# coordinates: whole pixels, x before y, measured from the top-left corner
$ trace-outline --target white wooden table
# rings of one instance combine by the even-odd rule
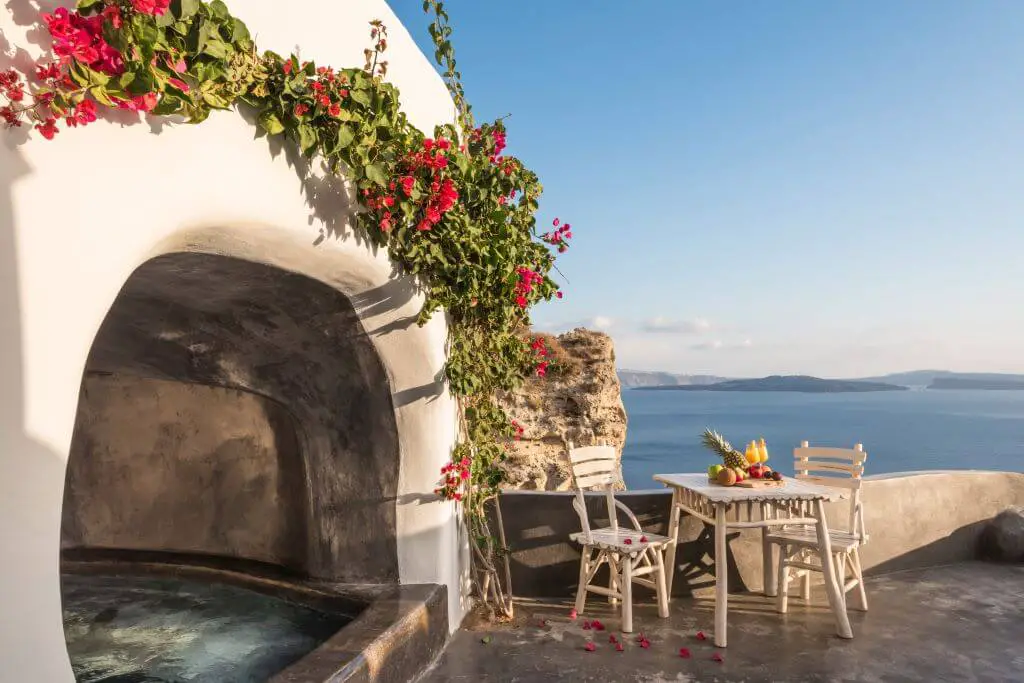
[[[813,524],[816,528],[821,551],[826,591],[837,622],[837,634],[843,638],[853,638],[843,595],[838,586],[833,562],[825,512],[825,503],[847,497],[848,493],[843,490],[787,478],[781,487],[753,488],[725,487],[709,482],[707,474],[657,474],[653,479],[673,489],[668,535],[672,541],[667,550],[667,594],[671,600],[681,514],[685,512],[715,527],[715,554],[716,592],[714,641],[716,646],[727,647],[727,533],[729,529],[758,528],[762,530],[764,584],[767,596],[775,595],[776,576],[772,565],[773,549],[766,539],[770,527],[786,524]]]

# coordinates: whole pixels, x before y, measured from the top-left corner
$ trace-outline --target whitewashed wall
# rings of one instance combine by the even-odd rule
[[[58,565],[60,505],[80,381],[94,335],[120,288],[137,266],[158,254],[184,250],[219,253],[273,265],[318,279],[355,298],[392,280],[392,264],[349,233],[346,224],[328,226],[345,210],[342,201],[328,197],[317,200],[313,212],[287,155],[254,138],[255,128],[236,112],[222,112],[198,127],[99,122],[81,130],[63,131],[53,143],[0,130],[0,683],[72,682],[62,630]],[[416,315],[421,301],[416,297],[400,305],[360,311],[366,331],[374,338],[395,393],[402,456],[397,518],[400,577],[403,582],[439,582],[449,586],[451,626],[456,626],[462,617],[465,547],[460,541],[453,505],[420,498],[431,491],[455,438],[455,405],[446,393],[433,401],[418,397],[443,366],[446,326],[440,317],[424,328],[388,324]],[[230,9],[247,23],[261,48],[286,53],[300,47],[302,56],[336,66],[361,65],[370,19],[382,18],[390,29],[389,79],[401,89],[403,105],[412,122],[425,131],[453,118],[453,106],[438,76],[383,0],[230,0]],[[9,0],[0,7],[0,69],[37,55],[34,0]],[[319,231],[330,226],[343,232],[314,246]]]

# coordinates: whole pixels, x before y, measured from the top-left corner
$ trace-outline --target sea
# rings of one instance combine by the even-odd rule
[[[706,426],[718,431],[741,451],[750,440],[765,438],[772,466],[784,474],[793,474],[792,450],[804,440],[820,446],[852,447],[859,442],[868,454],[865,476],[923,470],[975,469],[1024,472],[1024,391],[911,389],[907,391],[856,393],[737,392],[623,390],[622,395],[628,418],[627,437],[622,459],[623,478],[629,490],[662,488],[651,479],[656,473],[703,472],[721,459],[701,445],[700,437]]]

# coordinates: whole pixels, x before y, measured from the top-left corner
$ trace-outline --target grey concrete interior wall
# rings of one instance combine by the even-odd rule
[[[870,537],[861,554],[865,573],[873,574],[946,564],[974,558],[979,535],[985,523],[1008,506],[1024,504],[1024,474],[969,471],[952,471],[867,478],[862,486],[866,527]],[[571,502],[572,494],[549,492],[504,492],[500,498],[507,540],[511,549],[513,593],[521,597],[562,597],[575,594],[579,568],[579,549],[568,537],[581,528]],[[678,566],[673,588],[674,594],[707,596],[714,588],[713,529],[692,517],[684,516],[679,537]],[[728,534],[729,587],[731,591],[762,590],[762,556],[759,530],[736,530]],[[621,492],[618,497],[635,512],[645,530],[666,534],[671,497],[668,491]],[[588,510],[597,525],[608,523],[603,496],[588,496]],[[844,524],[849,511],[847,502],[831,503],[828,513],[831,525]],[[646,589],[637,586],[637,595],[647,595]]]
[[[244,558],[303,570],[307,554],[305,474],[294,420],[282,406],[259,395],[232,389],[126,376],[90,374],[85,377],[81,391],[62,514],[62,548],[151,549]]]
[[[349,582],[385,582],[398,580],[395,514],[399,461],[397,429],[389,382],[381,362],[351,303],[336,290],[309,278],[264,265],[210,254],[185,253],[160,256],[140,266],[125,284],[98,333],[87,363],[87,372],[198,384],[259,394],[282,407],[293,418],[304,479],[285,484],[297,488],[282,499],[299,506],[305,538],[295,543],[305,545],[305,557],[294,567],[314,577]],[[139,519],[109,520],[123,529],[135,525],[138,536],[133,547],[159,550],[164,532],[139,525]],[[75,445],[71,455],[74,460],[87,450]],[[74,461],[68,466],[69,477],[80,470]],[[118,495],[117,490],[95,491],[99,495]],[[127,423],[134,419],[130,412],[120,416]],[[69,480],[66,488],[74,491],[78,483]],[[181,491],[182,498],[194,495],[193,491]],[[86,539],[89,533],[80,529],[75,532]]]

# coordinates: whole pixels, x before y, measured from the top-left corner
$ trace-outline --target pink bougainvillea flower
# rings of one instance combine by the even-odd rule
[[[555,293],[556,298],[561,299],[563,298],[563,293],[560,291],[559,291]]]
[[[646,536],[641,536],[640,540],[639,538],[640,543],[648,543],[648,540]]]
[[[556,217],[553,221],[552,225],[557,228],[560,224],[560,219]]]
[[[650,641],[646,639],[642,639],[639,643],[642,649],[649,649],[650,645]]]
[[[590,621],[589,620],[585,620],[582,625],[582,629],[585,630],[591,630],[592,626]]]
[[[719,662],[723,662],[724,660],[723,656],[720,653],[716,652],[712,655],[711,659],[714,661]]]
[[[295,116],[300,117],[304,116],[309,110],[309,106],[303,103],[300,103],[295,106],[294,111]]]
[[[569,618],[573,620],[577,619],[578,615],[577,610],[575,609],[571,609],[569,613]]]
[[[632,540],[631,538],[627,538],[623,541],[625,545],[630,545],[632,544]]]
[[[610,634],[609,637],[609,643],[610,643],[614,644],[618,642],[616,637],[614,634]]]
[[[415,186],[415,179],[411,176],[405,176],[400,179],[403,191],[407,196],[411,196],[412,193]]]
[[[105,8],[101,14],[101,16],[107,19],[111,24],[113,28],[118,29],[122,27],[122,18],[120,8],[115,5],[110,5]]]
[[[691,656],[690,649],[684,647],[679,649],[679,656],[682,658],[690,658]]]
[[[596,619],[591,622],[592,629],[596,630],[601,631],[605,630],[605,626],[598,620]]]
[[[36,75],[38,79],[43,81],[52,79],[59,78],[61,74],[60,66],[56,63],[48,63],[50,64],[40,65],[36,67]]]
[[[585,645],[584,649],[589,652],[592,652],[596,650],[596,646],[593,642],[589,642]]]
[[[341,106],[337,103],[332,103],[329,109],[329,114],[334,117],[340,116],[341,110]]]
[[[175,78],[169,78],[168,83],[178,89],[184,93],[188,93],[190,91],[190,87],[183,81],[179,79]]]
[[[59,132],[56,123],[56,119],[50,117],[44,122],[35,126],[35,127],[46,140],[53,140],[57,133]]]
[[[284,62],[282,66],[282,70],[285,75],[289,75],[291,73],[293,66],[291,60]]]
[[[696,637],[700,640],[706,640],[706,636],[703,631],[698,631],[696,635]]]
[[[617,652],[622,652],[624,651],[624,647],[622,643],[620,641],[618,644],[617,642],[615,648]]]
[[[155,16],[161,16],[166,13],[169,7],[171,0],[131,0],[133,8],[140,13]]]

